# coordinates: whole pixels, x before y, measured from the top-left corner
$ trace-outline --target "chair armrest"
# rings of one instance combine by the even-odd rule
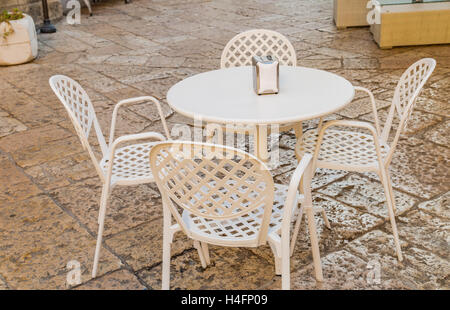
[[[109,161],[107,170],[106,174],[106,178],[107,182],[110,182],[110,179],[116,150],[118,146],[126,142],[142,140],[150,139],[154,139],[158,141],[163,141],[168,140],[162,134],[155,132],[144,132],[146,133],[133,134],[121,136],[111,143],[109,150],[109,155],[108,159]]]
[[[152,138],[159,141],[163,141],[167,140],[165,136],[157,132],[147,132],[143,133],[126,135],[125,135],[118,138],[112,143],[111,148],[111,152],[115,149],[121,144],[125,142],[142,140],[146,139],[150,139]]]
[[[327,128],[334,126],[341,126],[348,127],[361,128],[368,129],[375,138],[378,138],[378,134],[376,128],[371,124],[367,122],[360,121],[346,120],[331,120],[333,121],[329,121],[324,125],[319,134],[319,138],[324,133]]]
[[[379,138],[376,128],[371,124],[367,122],[348,120],[334,120],[326,123],[320,131],[316,144],[314,155],[313,166],[314,171],[316,167],[316,162],[318,158],[319,153],[325,131],[330,127],[335,126],[339,126],[359,128],[363,128],[369,130],[373,137],[377,156],[380,160],[382,159]]]
[[[378,136],[379,135],[381,134],[381,130],[379,124],[377,109],[376,102],[373,93],[368,89],[363,87],[355,86],[354,85],[354,89],[357,91],[361,91],[364,92],[368,94],[372,105],[372,111],[374,115],[374,119],[375,127],[377,131]]]
[[[162,121],[165,133],[167,136],[167,138],[170,138],[170,135],[165,118],[159,101],[158,99],[152,96],[143,96],[139,97],[131,98],[119,101],[114,108],[112,117],[110,133],[109,140],[110,147],[114,140],[115,128],[117,119],[117,115],[120,108],[124,105],[130,104],[134,104],[151,101],[153,103],[157,106],[158,112]]]

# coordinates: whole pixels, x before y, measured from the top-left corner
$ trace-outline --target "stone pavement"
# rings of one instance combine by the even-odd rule
[[[105,237],[98,279],[90,279],[96,237],[100,182],[86,153],[82,148],[65,111],[49,87],[48,78],[54,74],[65,74],[78,80],[91,96],[104,133],[108,132],[113,106],[119,99],[148,94],[164,99],[167,91],[177,81],[197,73],[218,68],[221,51],[228,40],[238,32],[254,28],[268,28],[284,33],[295,46],[299,65],[323,69],[342,75],[354,84],[369,88],[376,94],[380,118],[384,118],[396,83],[403,70],[423,56],[437,59],[437,67],[418,101],[407,130],[399,144],[391,168],[397,208],[399,231],[405,258],[403,263],[397,263],[381,185],[375,175],[332,171],[319,171],[314,180],[314,203],[324,207],[332,223],[332,231],[327,230],[317,215],[325,281],[319,285],[314,280],[308,235],[304,224],[292,261],[292,289],[449,289],[450,262],[449,257],[450,228],[449,177],[450,45],[378,49],[366,27],[337,31],[332,22],[332,0],[295,1],[239,0],[135,0],[127,6],[121,0],[106,0],[94,6],[94,16],[90,18],[85,10],[80,25],[68,25],[65,20],[57,23],[58,33],[39,36],[40,57],[32,63],[0,69],[0,289],[159,289],[161,284],[162,228],[161,197],[154,184],[114,189],[105,225]],[[191,242],[179,233],[173,247],[171,287],[185,289],[280,289],[280,277],[274,275],[273,258],[269,247],[255,249],[211,247],[212,265],[203,270]],[[118,134],[156,130],[163,132],[155,107],[139,105],[125,109],[120,117]],[[294,134],[290,132],[281,135],[281,166],[273,171],[276,181],[287,183],[295,166]],[[352,104],[330,118],[371,120],[368,98],[358,96]],[[82,284],[72,288],[66,283],[67,264],[72,259],[81,263]],[[166,108],[169,125],[192,122]],[[308,122],[306,128],[316,127],[318,122]]]

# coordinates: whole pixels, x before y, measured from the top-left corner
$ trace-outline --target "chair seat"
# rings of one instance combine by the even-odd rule
[[[149,153],[151,149],[158,142],[146,142],[148,143],[135,144],[122,147],[116,150],[112,172],[112,176],[111,183],[119,185],[126,185],[139,184],[147,182],[152,182],[154,179],[151,171],[149,159]],[[103,158],[100,163],[100,165],[105,173],[106,173],[109,160],[107,158]]]
[[[263,207],[259,207],[249,214],[230,220],[218,220],[201,218],[185,210],[182,216],[185,223],[191,232],[193,238],[198,237],[202,239],[208,239],[210,244],[225,245],[232,245],[238,242],[241,247],[247,244],[254,244],[254,240],[258,237],[257,235],[260,226],[264,211]],[[281,226],[284,203],[288,192],[288,186],[280,184],[274,184],[275,188],[274,200],[269,228],[268,235],[272,233],[279,233]],[[297,194],[298,202],[303,201],[303,195]],[[293,216],[292,219],[295,220],[297,216]],[[297,213],[299,208],[296,208]]]
[[[338,130],[326,129],[321,145],[318,158],[317,167],[351,170],[368,170],[377,169],[378,165],[378,160],[375,147],[374,140],[372,135],[360,132]],[[302,157],[304,153],[309,153],[314,154],[318,137],[318,131],[316,129],[307,131],[303,134],[301,142],[297,144],[296,149],[297,154]],[[385,144],[381,144],[381,154],[384,159],[389,151],[389,147]]]

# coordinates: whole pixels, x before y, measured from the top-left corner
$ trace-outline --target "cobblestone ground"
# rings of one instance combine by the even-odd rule
[[[79,80],[92,98],[104,132],[108,132],[113,106],[119,99],[148,94],[164,99],[168,88],[185,77],[201,72],[218,68],[221,51],[228,40],[240,31],[262,27],[279,31],[288,37],[296,49],[299,65],[323,69],[342,75],[356,85],[366,86],[377,95],[380,118],[384,117],[396,83],[403,70],[422,57],[435,57],[438,65],[418,102],[407,130],[399,144],[391,169],[397,208],[399,232],[405,259],[401,264],[396,260],[382,187],[375,175],[332,171],[319,171],[314,180],[314,203],[326,209],[333,227],[329,232],[317,216],[325,281],[317,285],[313,276],[312,261],[306,227],[302,229],[292,261],[292,288],[297,289],[448,289],[450,268],[449,254],[450,228],[449,179],[450,45],[409,47],[379,50],[366,27],[337,31],[332,22],[332,1],[203,0],[135,0],[127,6],[121,0],[107,0],[95,5],[93,18],[83,11],[81,25],[72,26],[63,21],[57,23],[58,33],[39,36],[40,57],[32,63],[0,69],[0,289],[66,289],[67,261],[77,260],[81,263],[82,283],[75,289],[159,289],[161,280],[162,218],[160,194],[154,184],[114,189],[105,227],[105,239],[98,278],[90,279],[96,237],[100,182],[87,155],[83,150],[65,111],[49,87],[48,78],[54,74],[64,74]],[[273,258],[269,248],[245,249],[212,248],[212,265],[203,271],[191,242],[180,234],[176,236],[172,255],[172,288],[191,289],[278,289],[282,283],[274,274]],[[142,105],[128,108],[120,117],[119,134],[155,130],[163,132],[154,108]],[[292,132],[281,134],[281,167],[273,171],[276,181],[287,183],[296,163],[293,150],[294,136]],[[357,97],[353,104],[331,117],[370,120],[370,106],[367,98]],[[170,126],[190,122],[165,106]],[[380,281],[368,281],[380,265]],[[308,122],[307,129],[317,126],[317,122]]]

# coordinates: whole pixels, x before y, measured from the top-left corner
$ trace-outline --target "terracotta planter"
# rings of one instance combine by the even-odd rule
[[[23,19],[10,21],[11,25],[15,31],[4,39],[2,35],[3,32],[8,29],[7,23],[0,24],[0,66],[14,65],[28,62],[36,58],[38,54],[38,45],[35,25],[33,20],[29,15],[25,14]]]

